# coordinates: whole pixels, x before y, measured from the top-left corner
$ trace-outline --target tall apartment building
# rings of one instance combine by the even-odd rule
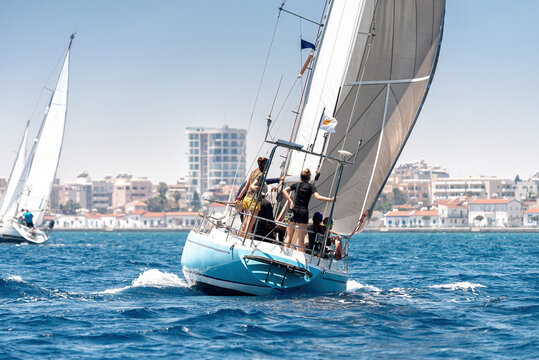
[[[233,129],[226,126],[220,129],[215,129],[196,127],[190,127],[186,128],[186,133],[188,140],[188,150],[187,157],[189,170],[188,174],[189,194],[191,198],[196,191],[200,196],[211,188],[220,184],[223,182],[232,186],[237,170],[237,178],[243,180],[246,173],[246,151],[245,147],[246,137],[246,130],[242,129]]]

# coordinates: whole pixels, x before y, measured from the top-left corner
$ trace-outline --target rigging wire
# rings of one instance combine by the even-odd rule
[[[278,26],[281,14],[282,7],[286,4],[286,0],[283,0],[281,7],[279,10],[274,29],[267,54],[264,65],[257,92],[250,117],[247,130],[247,134],[248,134],[252,124],[252,122],[260,93],[264,78],[272,48]],[[238,162],[232,186],[236,185],[236,181],[237,179],[241,161]],[[240,160],[244,153],[246,145],[246,138],[240,152]]]

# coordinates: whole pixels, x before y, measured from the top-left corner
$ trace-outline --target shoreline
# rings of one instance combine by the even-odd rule
[[[452,228],[370,228],[363,230],[363,232],[374,233],[446,233],[539,233],[539,228],[532,228],[516,227],[512,228],[474,227],[456,227]]]
[[[516,228],[476,228],[465,227],[461,228],[368,228],[362,231],[365,233],[539,233],[539,228],[524,228],[520,227]],[[191,229],[159,228],[121,228],[117,229],[91,228],[74,228],[70,229],[66,228],[54,229],[53,232],[172,232],[185,233],[190,231]]]

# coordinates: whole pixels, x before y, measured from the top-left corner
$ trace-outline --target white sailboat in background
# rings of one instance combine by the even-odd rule
[[[183,272],[189,282],[209,294],[237,294],[266,295],[300,291],[319,293],[342,291],[346,289],[348,277],[348,240],[366,225],[381,191],[399,157],[419,115],[434,75],[441,44],[445,7],[445,0],[331,0],[328,4],[323,30],[313,54],[303,68],[312,67],[298,124],[292,136],[292,141],[268,141],[271,125],[269,117],[266,142],[273,146],[261,180],[266,178],[276,151],[282,150],[287,158],[282,175],[297,177],[306,168],[316,171],[315,184],[320,194],[336,199],[332,204],[313,201],[310,205],[310,213],[317,211],[334,220],[334,230],[342,234],[344,254],[342,259],[309,249],[290,248],[278,237],[261,236],[257,233],[245,234],[238,230],[240,222],[233,209],[226,218],[216,218],[205,214],[203,224],[189,233],[182,255]],[[335,117],[339,123],[334,133],[319,130],[322,120]],[[276,202],[277,214],[285,213],[286,204]],[[291,227],[277,216],[275,226]],[[261,203],[261,187],[255,201]],[[321,243],[329,236],[327,227]]]
[[[20,242],[43,243],[48,239],[48,232],[37,228],[43,225],[45,213],[49,204],[50,194],[57,169],[62,147],[67,109],[70,49],[74,38],[74,33],[71,37],[55,88],[52,94],[37,136],[28,155],[26,157],[26,141],[28,134],[28,125],[26,130],[5,192],[0,205],[0,240]],[[30,228],[20,223],[18,219],[22,209],[28,209],[34,216],[33,220],[34,228]]]

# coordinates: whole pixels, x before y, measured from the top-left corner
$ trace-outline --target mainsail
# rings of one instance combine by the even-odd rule
[[[68,77],[70,50],[74,34],[72,36],[57,83],[39,131],[27,160],[19,182],[15,191],[15,195],[11,201],[5,216],[13,217],[21,208],[28,209],[34,214],[34,222],[37,226],[42,223],[48,203],[61,152],[67,109]]]
[[[339,122],[336,133],[329,136],[326,146],[325,154],[340,158],[339,149],[355,153],[359,142],[361,146],[355,166],[345,166],[334,212],[335,230],[342,233],[352,233],[358,230],[358,220],[364,214],[370,214],[382,189],[400,154],[416,121],[433,78],[441,43],[445,5],[445,0],[366,0],[360,1],[334,0],[330,8],[325,30],[310,80],[309,89],[294,141],[316,152],[323,151],[323,131],[318,131],[319,121],[323,115],[335,117]],[[286,174],[297,175],[303,168],[311,168],[312,172],[321,164],[320,177],[316,184],[320,193],[325,195],[334,194],[336,183],[335,165],[327,162],[320,164],[317,157],[293,152]],[[326,204],[314,202],[311,211],[323,211]],[[351,31],[351,35],[343,31]]]
[[[26,158],[26,152],[28,131],[28,127],[29,123],[28,122],[17,154],[15,162],[10,175],[8,183],[0,201],[0,220],[7,221],[4,218],[15,193],[16,188],[21,178],[22,172],[23,174]]]

